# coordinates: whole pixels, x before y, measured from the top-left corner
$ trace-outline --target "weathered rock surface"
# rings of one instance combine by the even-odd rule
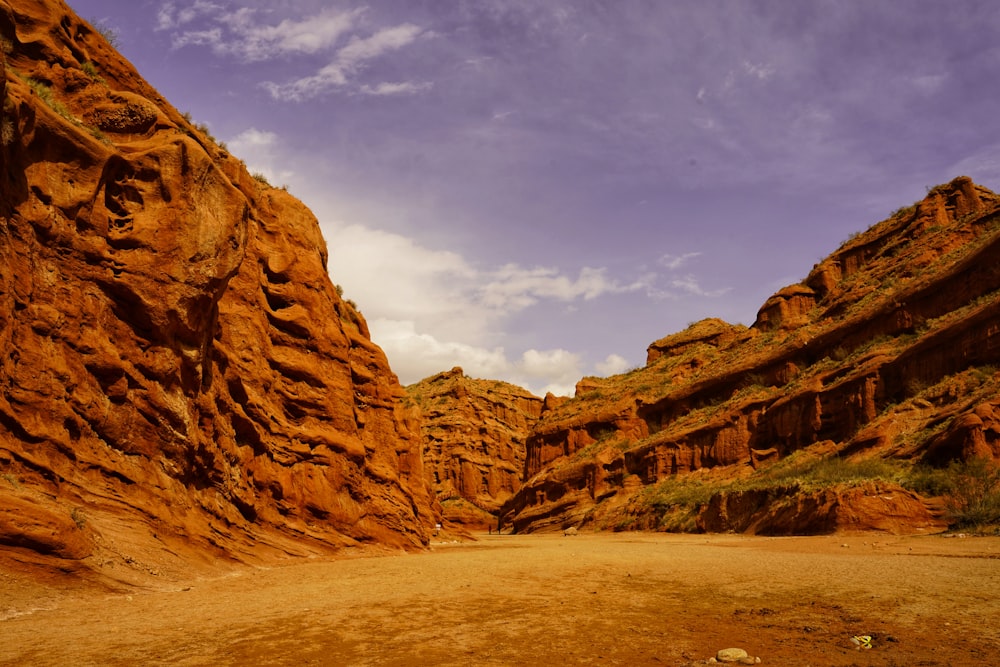
[[[657,516],[639,516],[641,507],[651,508],[662,485],[682,480],[735,480],[749,477],[803,449],[854,461],[871,458],[939,464],[976,457],[1000,458],[1000,377],[1000,197],[963,177],[931,190],[925,199],[852,238],[817,266],[803,282],[780,290],[764,304],[752,328],[709,319],[650,345],[646,367],[604,380],[589,377],[573,399],[545,412],[527,440],[525,485],[502,511],[518,530],[558,529],[570,525],[658,527]],[[751,495],[716,498],[697,519],[703,530],[754,530],[776,534],[868,528],[910,532],[942,526],[917,498],[897,487],[857,488],[849,484],[819,494],[807,488],[788,488],[770,501]]]
[[[468,378],[461,368],[455,368],[406,387],[407,394],[419,407],[423,416],[422,436],[424,444],[425,470],[431,488],[442,506],[445,519],[471,527],[483,529],[495,524],[497,511],[520,487],[524,466],[525,438],[542,412],[543,400],[524,389],[505,382]]]
[[[94,563],[138,561],[127,550],[192,557],[264,558],[368,544],[420,548],[435,521],[422,467],[419,434],[401,405],[404,393],[358,311],[340,299],[327,274],[327,253],[316,219],[295,197],[251,179],[243,164],[179,114],[92,29],[59,0],[0,2],[2,129],[0,148],[0,513],[0,552],[22,560],[45,555]]]

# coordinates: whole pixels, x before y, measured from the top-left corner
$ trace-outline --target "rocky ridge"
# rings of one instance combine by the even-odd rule
[[[250,176],[242,162],[171,106],[91,27],[60,1],[0,2],[0,350],[0,554],[7,559],[126,574],[217,557],[253,561],[375,544],[398,548],[424,547],[438,517],[425,482],[418,425],[402,406],[403,390],[354,307],[340,298],[328,276],[326,247],[313,214],[297,199]]]
[[[406,387],[407,396],[420,408],[423,420],[421,430],[424,446],[424,466],[430,488],[441,505],[445,520],[482,531],[495,524],[498,510],[520,488],[524,467],[526,437],[542,411],[543,400],[524,389],[501,381],[479,380],[467,377],[461,368],[457,367]]]
[[[803,282],[783,289],[767,300],[751,328],[708,319],[649,345],[646,367],[608,379],[585,378],[573,399],[543,414],[527,441],[525,486],[504,507],[503,516],[519,532],[589,525],[597,528],[662,526],[667,503],[657,504],[657,494],[680,480],[752,480],[780,462],[871,459],[938,464],[977,457],[1000,458],[1000,379],[996,374],[1000,344],[1000,197],[963,177],[929,191],[926,198],[857,235],[816,266]],[[920,497],[886,480],[808,490],[798,483],[719,496],[706,503],[694,529],[784,533],[877,529],[905,532],[941,529],[941,521]]]

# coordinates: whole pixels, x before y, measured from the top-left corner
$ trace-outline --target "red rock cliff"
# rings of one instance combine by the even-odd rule
[[[461,368],[455,368],[407,387],[408,396],[420,407],[423,417],[422,433],[425,447],[425,469],[430,485],[441,504],[446,519],[482,530],[495,523],[495,513],[520,488],[525,456],[525,439],[541,413],[543,400],[528,391],[505,382],[473,379],[465,376]]]
[[[802,283],[781,290],[765,303],[751,328],[707,320],[650,345],[647,367],[582,387],[575,398],[544,414],[527,440],[526,483],[502,512],[518,531],[572,525],[610,526],[632,503],[648,501],[655,486],[690,475],[740,478],[803,449],[848,458],[870,457],[935,463],[974,457],[1000,458],[999,378],[1000,349],[1000,197],[964,177],[930,191],[925,199],[854,237],[816,267]],[[811,524],[800,516],[784,526],[755,526],[775,532]],[[738,528],[707,516],[702,527]],[[914,525],[926,525],[929,516],[915,508]],[[837,494],[838,506],[858,494]]]
[[[0,98],[0,470],[0,552],[21,559],[55,556],[92,564],[116,559],[135,564],[162,551],[193,558],[207,554],[246,559],[370,544],[415,548],[426,544],[433,523],[416,425],[405,420],[401,388],[358,312],[339,297],[327,274],[327,252],[315,218],[297,199],[250,177],[242,163],[174,110],[92,29],[59,0],[0,2]]]

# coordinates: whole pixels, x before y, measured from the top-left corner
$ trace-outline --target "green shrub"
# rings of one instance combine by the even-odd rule
[[[98,83],[104,83],[104,79],[101,77],[97,68],[91,61],[82,62],[81,68],[92,80]]]
[[[953,481],[953,486],[950,492],[947,503],[948,513],[955,527],[981,529],[986,526],[1000,524],[1000,466],[995,461],[985,458],[976,458],[962,463],[953,462],[947,470]]]
[[[804,489],[816,489],[845,484],[849,485],[871,480],[878,480],[899,482],[904,474],[905,467],[897,462],[876,458],[857,460],[849,460],[836,456],[821,458],[807,458],[807,452],[796,452],[747,479],[733,483],[728,490],[748,490],[767,489],[786,486],[798,486]]]
[[[96,31],[107,41],[109,45],[118,50],[120,41],[118,30],[105,24],[92,22]]]
[[[699,481],[679,478],[672,478],[645,488],[640,498],[640,506],[644,506],[647,512],[655,517],[659,528],[669,532],[697,532],[696,520],[700,509],[709,502],[713,495],[723,489],[721,487]]]
[[[52,90],[49,86],[33,78],[27,78],[28,85],[41,100],[54,111],[61,116],[67,119],[75,122],[68,110],[61,102],[56,99]]]

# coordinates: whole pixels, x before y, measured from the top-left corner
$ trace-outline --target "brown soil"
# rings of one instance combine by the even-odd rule
[[[0,665],[125,665],[166,663],[182,665],[309,664],[367,665],[700,664],[724,647],[741,647],[770,665],[993,665],[1000,652],[1000,595],[1000,538],[895,537],[880,535],[768,538],[719,535],[605,534],[510,536],[482,535],[474,542],[436,544],[430,553],[335,560],[298,560],[280,567],[231,569],[191,580],[153,578],[157,585],[115,590],[0,574]],[[871,650],[856,650],[849,639],[862,634],[873,636]]]

